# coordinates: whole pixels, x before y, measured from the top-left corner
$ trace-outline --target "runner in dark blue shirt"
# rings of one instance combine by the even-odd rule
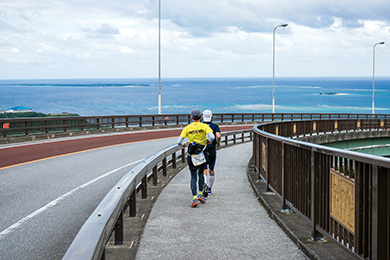
[[[206,183],[205,183],[203,195],[207,196],[212,193],[211,190],[213,186],[215,179],[215,173],[214,169],[216,161],[217,153],[217,148],[219,148],[221,139],[221,135],[219,126],[216,124],[212,123],[212,120],[213,116],[211,111],[210,110],[206,110],[204,111],[203,112],[203,122],[209,125],[212,130],[213,130],[213,134],[215,135],[215,139],[210,143],[208,145],[206,151],[205,149],[205,154],[207,162],[207,165],[204,171]]]

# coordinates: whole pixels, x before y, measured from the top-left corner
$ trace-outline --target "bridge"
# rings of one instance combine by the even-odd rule
[[[282,226],[293,239],[294,243],[287,239],[286,245],[284,242],[286,237],[285,233],[280,231],[275,231],[271,224],[265,222],[260,224],[259,219],[268,219],[268,218],[263,217],[265,212],[256,212],[252,209],[256,207],[245,207],[245,205],[252,205],[248,200],[243,201],[238,200],[241,199],[240,196],[237,196],[237,201],[234,202],[234,208],[238,209],[236,211],[232,208],[227,212],[242,212],[243,215],[232,215],[237,216],[233,219],[237,221],[237,227],[245,230],[245,233],[235,239],[241,238],[240,241],[236,241],[228,236],[231,235],[235,227],[232,223],[231,219],[229,220],[225,214],[219,215],[217,213],[222,213],[224,208],[218,208],[223,206],[225,202],[226,190],[220,190],[222,197],[217,196],[211,197],[206,205],[201,206],[207,206],[209,211],[212,211],[216,219],[227,219],[230,226],[227,226],[226,233],[221,229],[221,234],[226,234],[219,237],[216,234],[205,232],[211,236],[216,238],[216,241],[220,241],[222,244],[226,244],[226,241],[231,243],[229,248],[226,248],[226,251],[221,252],[222,245],[218,246],[218,244],[214,243],[218,251],[211,244],[209,249],[212,249],[221,255],[220,256],[229,256],[233,254],[233,250],[236,254],[241,254],[241,258],[249,257],[258,258],[260,255],[264,256],[264,259],[270,259],[275,257],[279,259],[287,259],[280,254],[281,252],[290,252],[286,255],[302,257],[303,260],[305,257],[300,250],[298,250],[297,244],[309,257],[321,257],[321,253],[328,252],[327,258],[322,255],[322,259],[330,259],[328,250],[331,248],[331,245],[336,244],[334,250],[340,250],[343,246],[338,245],[338,243],[332,240],[340,240],[341,244],[344,244],[347,250],[341,250],[340,253],[334,253],[339,251],[330,251],[338,256],[342,253],[346,254],[346,257],[353,259],[354,257],[360,257],[361,254],[364,257],[365,254],[368,254],[372,259],[382,259],[381,256],[388,254],[388,250],[383,251],[383,243],[380,235],[372,233],[372,239],[380,242],[373,246],[372,241],[369,244],[367,240],[364,239],[361,241],[362,245],[361,246],[356,244],[356,241],[359,241],[359,237],[352,233],[350,230],[344,227],[344,223],[342,221],[333,220],[334,222],[330,222],[333,225],[337,227],[337,232],[334,233],[334,229],[331,228],[325,229],[321,226],[322,224],[317,221],[317,209],[310,209],[310,204],[307,209],[308,212],[315,212],[315,214],[305,216],[306,210],[302,211],[301,206],[295,204],[294,200],[290,197],[291,190],[284,190],[282,185],[280,190],[277,178],[270,175],[276,170],[278,172],[288,172],[287,169],[281,169],[275,166],[273,166],[272,161],[279,161],[277,154],[282,152],[282,165],[284,165],[283,160],[286,162],[286,158],[293,155],[289,150],[290,148],[286,150],[283,147],[287,147],[291,145],[291,139],[283,140],[281,148],[275,148],[276,150],[269,150],[271,147],[280,147],[276,144],[269,145],[280,137],[277,137],[281,135],[287,136],[304,137],[308,132],[307,130],[310,130],[310,136],[331,132],[336,130],[336,132],[350,131],[352,128],[345,128],[343,124],[352,120],[339,119],[331,122],[332,127],[323,123],[324,121],[313,120],[310,122],[310,127],[301,125],[294,122],[289,116],[285,116],[284,119],[288,118],[288,121],[284,123],[289,127],[274,124],[267,125],[268,129],[265,130],[275,136],[266,136],[266,139],[262,140],[263,137],[257,137],[254,139],[254,146],[252,147],[250,144],[241,144],[236,146],[230,146],[227,136],[226,147],[219,152],[225,156],[219,157],[219,163],[223,162],[223,158],[236,157],[237,154],[244,155],[249,154],[246,159],[245,156],[239,156],[243,161],[228,159],[223,166],[219,164],[218,167],[222,166],[218,172],[223,170],[223,167],[226,167],[226,170],[223,171],[229,173],[235,166],[240,165],[240,169],[245,168],[244,171],[241,171],[239,169],[232,171],[233,175],[229,179],[233,179],[239,176],[244,179],[246,178],[246,173],[252,181],[252,184],[256,193],[253,192],[251,189],[245,190],[245,187],[240,187],[243,188],[244,199],[251,199],[250,193],[254,196],[252,198],[256,198],[257,195],[259,200],[263,202],[266,207],[269,210],[269,214],[279,222],[280,226]],[[158,213],[158,208],[167,209],[167,204],[166,203],[169,199],[161,199],[165,196],[182,205],[185,196],[180,197],[174,196],[174,192],[169,192],[170,189],[180,187],[178,190],[182,189],[180,193],[185,194],[185,182],[181,184],[177,183],[177,186],[172,186],[177,181],[184,178],[179,176],[186,176],[186,170],[185,169],[179,172],[176,178],[173,179],[169,185],[162,191],[161,195],[155,204],[151,213],[145,229],[144,236],[141,238],[149,242],[142,242],[142,239],[138,249],[140,259],[142,259],[142,255],[149,259],[152,253],[157,258],[158,252],[168,246],[165,243],[160,250],[157,250],[158,243],[156,245],[149,241],[155,241],[153,237],[147,237],[146,234],[149,234],[149,223],[153,223],[153,216],[161,216],[162,212]],[[100,252],[103,252],[103,254],[98,254],[99,256],[98,258],[105,257],[110,260],[110,255],[116,253],[112,251],[120,252],[122,247],[122,252],[123,252],[123,248],[130,248],[130,246],[134,246],[131,242],[123,241],[123,234],[122,237],[120,235],[121,232],[118,232],[120,230],[120,224],[118,228],[118,223],[112,226],[111,230],[114,230],[115,237],[111,238],[106,246],[106,250]],[[383,130],[388,127],[385,119],[377,119],[374,124],[372,120],[360,119],[354,121],[354,131],[358,130],[358,124],[362,124],[360,131],[376,128],[378,130],[380,128]],[[176,229],[172,229],[168,222],[163,225],[160,225],[162,229],[160,231],[159,234],[167,234],[168,241],[172,242],[168,245],[175,244],[174,241],[178,241],[181,243],[188,242],[185,235],[179,233]],[[131,200],[128,201],[130,203],[127,205],[130,208],[129,215],[134,218],[131,214],[134,214],[134,208],[131,203],[134,203],[135,201],[140,201],[137,206],[142,203],[142,199],[145,200],[150,193],[150,187],[146,188],[144,185],[142,180],[143,178],[140,179],[141,184],[136,189],[137,191],[142,191],[142,196],[140,194],[138,196],[141,196],[141,199]],[[306,221],[303,221],[299,226],[306,230],[309,230],[309,235],[303,235],[303,233],[294,233],[292,229],[288,227],[288,224],[292,218],[295,218],[293,222],[295,225],[292,226],[297,226],[298,220],[296,217],[303,217]],[[370,221],[370,225],[377,229],[378,227],[385,227],[387,229],[387,232],[384,232],[385,236],[389,235],[388,226],[380,224],[382,223],[382,217],[379,216],[385,213],[385,219],[388,215],[388,211],[379,210],[382,214],[374,213],[373,217],[376,217],[379,222],[378,226],[373,225]],[[192,209],[188,207],[183,207],[183,211],[178,213],[183,213],[181,215],[176,215],[177,219],[183,221],[183,218],[180,218],[180,216],[191,216],[194,214]],[[172,159],[168,162],[163,160],[157,172],[160,172],[160,167],[164,175],[164,168],[171,163],[175,167],[173,161],[176,161],[176,153],[175,156],[172,155]],[[197,220],[204,220],[199,226],[204,227],[200,235],[204,234],[205,231],[207,231],[208,223],[206,218],[200,214],[200,219]],[[277,237],[277,240],[272,240],[273,237],[264,232],[264,225],[269,226],[269,229],[276,232],[271,233]],[[227,181],[226,183],[223,183],[223,179],[221,179],[221,184],[226,184],[224,186],[231,187],[233,190],[235,185],[243,184],[239,182],[236,182]],[[246,166],[250,158],[250,151],[252,150],[253,155],[254,155],[251,166],[248,168],[250,170],[247,173]],[[240,216],[248,216],[250,214],[246,213],[248,209],[254,216],[259,216],[255,218],[253,216],[245,218],[242,221],[238,221],[239,218],[241,220]],[[272,250],[272,248],[276,248],[275,243],[279,241],[281,243],[283,242],[283,246],[280,249]],[[239,251],[233,244],[239,243],[245,250]],[[259,242],[266,248],[270,249],[265,252],[260,249],[259,251]],[[236,143],[237,140],[241,139],[235,137],[231,139],[230,143]],[[0,240],[7,241],[7,239],[3,239],[5,236],[4,230],[1,234]],[[123,223],[129,219],[128,216],[121,216]],[[307,222],[307,219],[312,220],[312,224],[309,224],[309,228],[303,228],[305,224],[307,225],[311,221]],[[109,187],[106,187],[106,190],[102,192],[102,195],[110,193],[108,192]],[[92,206],[89,205],[90,208],[90,213],[92,209],[96,207],[97,202]],[[74,157],[79,157],[84,154],[75,152],[74,155],[78,155]],[[216,210],[214,213],[209,206],[214,205]],[[376,253],[373,250],[376,247],[382,250],[378,253],[378,251]],[[3,167],[3,169],[8,170],[13,169],[18,167],[8,167],[8,168]],[[280,253],[275,255],[267,255],[267,252]],[[124,168],[117,171],[126,170],[126,167],[132,167],[133,165],[124,166]],[[301,152],[303,157],[311,158],[311,156],[304,155],[305,152]],[[152,225],[152,231],[156,231],[156,225],[150,224]],[[367,228],[366,231],[357,230],[367,236]],[[175,217],[168,214],[173,212],[167,212],[165,216],[171,216],[173,220]],[[55,231],[56,227],[49,228],[47,232],[52,232],[53,228]],[[385,244],[384,247],[388,246],[388,240],[385,239]],[[364,123],[370,121],[370,128]],[[277,206],[277,201],[282,201],[281,205]],[[203,212],[206,210],[206,207],[199,208],[200,211],[204,209]],[[175,253],[183,254],[182,249]],[[66,258],[69,256],[65,255],[65,259],[77,259],[77,258]],[[328,237],[326,235],[330,233],[334,237]],[[58,204],[50,205],[48,207],[55,207]],[[379,163],[381,173],[383,166]],[[308,171],[306,170],[304,172],[308,172],[310,177],[310,166]],[[174,251],[169,250],[170,254],[174,254]],[[152,167],[150,170],[153,169],[153,174],[156,167]],[[245,225],[250,226],[250,229],[245,228]],[[320,219],[326,219],[326,217],[321,216]],[[316,198],[317,195],[316,193],[312,198]],[[163,206],[159,206],[161,200]],[[17,230],[19,226],[11,230]],[[269,242],[268,247],[265,242],[267,241]],[[288,156],[285,158],[283,154],[286,154]],[[236,172],[240,172],[240,174],[235,175]],[[179,207],[176,203],[175,209]],[[264,168],[269,169],[267,171],[264,171]],[[255,209],[262,209],[260,206]],[[66,212],[59,213],[66,215]],[[186,229],[179,229],[186,232]],[[320,127],[325,126],[325,130]],[[90,150],[95,152],[100,150]],[[296,161],[299,157],[294,157]],[[35,259],[30,257],[25,259]],[[180,161],[180,155],[177,158]],[[117,184],[113,183],[111,187]],[[12,241],[9,246],[12,247]],[[30,221],[28,218],[25,222]],[[310,188],[306,188],[308,192]],[[41,246],[37,248],[45,248]],[[323,114],[320,117],[325,117]],[[331,117],[329,114],[326,117]],[[143,146],[147,143],[142,143]],[[266,189],[262,192],[261,189]],[[374,198],[379,194],[374,195]],[[276,138],[275,140],[269,138]],[[117,147],[121,147],[122,145],[119,145]],[[137,207],[137,214],[139,214]],[[216,225],[215,221],[210,223],[214,223]],[[313,242],[313,241],[320,241],[320,242]],[[265,163],[262,165],[260,162]],[[352,174],[348,175],[353,177]],[[372,252],[375,253],[371,256]],[[53,255],[54,259],[57,258]],[[266,117],[263,114],[262,117]],[[242,137],[242,140],[246,138]],[[320,149],[317,146],[316,149]],[[63,157],[57,157],[63,159]],[[113,157],[112,160],[116,160]],[[356,158],[354,160],[359,161]],[[104,160],[106,163],[108,160]],[[226,174],[226,177],[230,175]],[[188,189],[188,183],[187,183],[187,189]],[[7,192],[11,192],[8,189]],[[86,218],[84,216],[84,222]],[[361,222],[367,221],[367,219]],[[210,229],[208,229],[208,232],[210,232]],[[122,149],[121,153],[124,152]],[[317,155],[315,154],[314,159]],[[244,116],[239,118],[244,118]],[[258,149],[256,147],[261,147]],[[154,179],[154,177],[149,178]],[[279,199],[280,196],[282,200]],[[241,208],[239,206],[244,206]],[[225,243],[223,242],[225,238]],[[348,115],[349,118],[351,115]],[[243,152],[240,149],[243,149]],[[317,159],[314,160],[317,162]],[[314,163],[315,166],[317,163]],[[24,165],[21,165],[22,168]],[[375,194],[377,191],[374,191]],[[257,203],[257,200],[254,201]]]

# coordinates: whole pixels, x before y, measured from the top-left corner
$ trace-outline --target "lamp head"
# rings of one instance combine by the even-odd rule
[[[280,25],[280,27],[287,27],[289,25],[287,24],[284,24]]]

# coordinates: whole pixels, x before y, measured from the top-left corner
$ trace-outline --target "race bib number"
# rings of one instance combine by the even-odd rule
[[[191,155],[191,159],[193,164],[195,165],[193,166],[198,166],[204,163],[206,163],[206,159],[204,154],[202,150],[202,152],[198,154],[195,154]]]

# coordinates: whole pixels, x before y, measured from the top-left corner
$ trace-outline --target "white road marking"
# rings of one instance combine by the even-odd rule
[[[140,159],[142,160],[135,161],[115,169],[100,176],[76,188],[61,196],[42,207],[32,213],[24,218],[20,220],[0,233],[0,240],[1,240],[14,231],[22,225],[31,219],[37,216],[43,212],[53,207],[63,200],[82,188],[85,188],[101,179],[106,177],[118,171],[131,165],[135,164],[144,160],[145,159]]]

